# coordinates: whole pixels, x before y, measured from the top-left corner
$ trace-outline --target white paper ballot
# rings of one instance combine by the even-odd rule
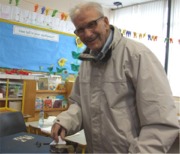
[[[66,143],[66,141],[62,140],[60,136],[59,137],[59,142],[57,144],[54,140],[49,144],[52,145],[61,144],[65,145]]]

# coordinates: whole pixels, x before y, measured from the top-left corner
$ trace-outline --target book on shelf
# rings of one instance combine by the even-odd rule
[[[62,102],[62,108],[66,108],[68,104],[66,99],[65,98]]]
[[[45,97],[41,96],[43,97],[40,96],[36,98],[35,107],[35,109],[40,109],[45,108],[43,109],[54,108],[66,108],[67,106],[67,102],[63,95],[52,96],[50,95]]]
[[[48,76],[46,77],[40,77],[37,83],[38,83],[37,86],[37,90],[58,90],[58,86],[62,83],[61,78],[60,76]]]
[[[54,99],[53,104],[53,108],[61,108],[62,106],[62,100],[58,99]]]
[[[48,98],[44,99],[44,108],[52,108],[52,99],[51,98]]]
[[[42,109],[43,107],[43,99],[41,98],[36,98],[35,107],[35,109]]]
[[[46,77],[41,77],[43,78],[39,78],[38,83],[37,90],[48,90],[48,78]]]

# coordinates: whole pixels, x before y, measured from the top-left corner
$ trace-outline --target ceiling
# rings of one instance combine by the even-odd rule
[[[140,4],[138,3],[143,3],[151,1],[155,1],[153,0],[83,0],[86,1],[91,1],[100,3],[102,6],[106,8],[113,9],[117,8],[118,7],[112,3],[117,2],[121,2],[122,4],[122,6],[118,6],[119,7],[123,7],[131,5]]]

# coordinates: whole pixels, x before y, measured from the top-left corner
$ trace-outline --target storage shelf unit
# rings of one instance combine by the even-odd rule
[[[32,101],[35,101],[35,84],[34,84],[34,88],[32,83],[35,83],[38,78],[34,76],[29,75],[29,76],[18,75],[0,74],[0,112],[13,111],[20,111],[25,115],[29,115],[33,116],[34,114],[34,112],[30,106],[32,106]],[[33,87],[34,89],[34,97],[33,94]]]
[[[52,97],[56,97],[58,95],[63,95],[66,100],[67,96],[67,91],[65,90],[37,90],[36,93],[36,98],[41,98],[42,100],[43,106],[43,110],[48,112],[51,111],[62,111],[67,110],[68,106],[69,106],[67,101],[67,107],[63,108],[62,107],[56,108],[52,108],[54,107],[50,108],[45,108],[44,100],[49,98],[50,100],[53,101],[53,100],[52,99]],[[40,109],[35,109],[36,111],[40,111]],[[52,104],[53,106],[53,102],[52,102]]]

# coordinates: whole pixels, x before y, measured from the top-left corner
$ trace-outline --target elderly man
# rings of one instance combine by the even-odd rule
[[[69,100],[71,104],[68,110],[63,112],[58,115],[52,128],[51,133],[52,137],[58,142],[58,131],[63,139],[65,135],[73,134],[83,128],[86,136],[88,152],[95,153],[164,153],[168,151],[178,134],[179,127],[176,115],[176,111],[168,81],[163,68],[160,63],[150,50],[142,44],[133,41],[122,36],[120,31],[116,27],[109,24],[108,18],[104,16],[102,7],[98,3],[88,2],[76,6],[70,13],[70,17],[76,28],[75,33],[87,47],[85,51],[78,57],[83,61],[80,68],[78,76],[74,84]]]

